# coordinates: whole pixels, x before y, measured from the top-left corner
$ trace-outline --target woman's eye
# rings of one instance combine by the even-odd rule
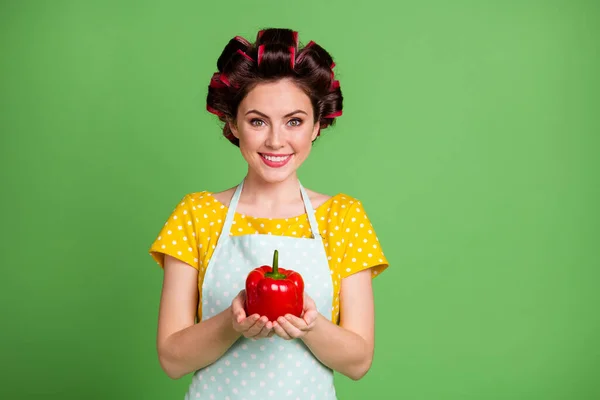
[[[293,119],[288,122],[292,125],[291,126],[297,127],[295,126],[300,126],[302,122],[300,119]]]
[[[262,126],[263,122],[262,120],[258,119],[252,119],[250,122],[251,125],[255,127],[259,127]]]

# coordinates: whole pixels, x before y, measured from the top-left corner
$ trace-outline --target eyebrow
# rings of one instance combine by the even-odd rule
[[[249,110],[245,115],[247,115],[251,113],[254,113],[259,115],[265,118],[270,119],[268,118],[270,117],[265,114],[258,111],[259,110],[251,109],[253,110]],[[308,115],[306,112],[300,109],[298,109],[296,110],[285,115],[284,114],[284,118],[291,116],[295,114],[301,113],[307,115]]]

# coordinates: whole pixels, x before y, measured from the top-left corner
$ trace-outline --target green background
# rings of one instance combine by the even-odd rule
[[[33,1],[0,2],[0,111],[2,202],[2,305],[0,399],[182,399],[191,376],[173,382],[160,369],[154,349],[162,272],[146,252],[169,214],[184,193],[233,187],[243,176],[246,167],[238,150],[222,139],[216,118],[205,111],[206,88],[220,52],[230,38],[239,34],[253,40],[258,29],[271,26],[297,29],[302,43],[314,40],[333,53],[345,98],[344,116],[317,143],[299,175],[306,187],[330,194],[344,192],[363,200],[392,267],[374,282],[377,312],[375,363],[366,378],[357,382],[336,376],[340,399],[408,399],[415,400],[478,399],[600,399],[599,237],[600,171],[599,153],[600,57],[598,50],[600,6],[596,1],[315,1]]]

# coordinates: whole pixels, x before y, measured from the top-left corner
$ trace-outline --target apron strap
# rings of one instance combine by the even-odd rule
[[[221,234],[219,240],[224,236],[229,236],[239,200],[243,187],[244,180],[237,186],[237,187],[231,199]],[[307,193],[302,184],[299,181],[299,185],[303,201],[305,210],[307,214],[313,238],[317,239],[321,239],[314,209]]]
[[[309,197],[302,184],[300,182],[300,189],[302,196],[304,204],[305,209],[307,214],[310,225],[311,231],[313,235],[313,238],[317,239],[321,239],[318,224],[315,215],[315,211],[313,207]]]
[[[230,235],[231,228],[235,215],[240,196],[242,191],[244,180],[238,185],[232,197],[229,205],[228,210],[222,230],[221,237]]]

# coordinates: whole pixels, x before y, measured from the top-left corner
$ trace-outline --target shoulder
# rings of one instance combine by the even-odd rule
[[[357,231],[361,231],[365,229],[371,233],[373,228],[368,214],[361,199],[342,192],[333,196],[320,208],[316,212],[318,221],[324,226],[322,227],[330,232],[340,231],[341,236],[348,238],[351,235],[356,236]]]
[[[219,192],[206,192],[208,191],[203,192],[205,195],[210,197],[218,203],[225,206],[226,207],[228,207],[232,197],[237,187],[233,187]]]
[[[175,210],[186,215],[198,217],[201,216],[206,219],[216,215],[225,208],[225,205],[219,201],[219,198],[215,197],[215,193],[207,190],[186,193],[181,199]],[[198,222],[199,218],[194,221]]]
[[[331,225],[339,228],[363,219],[368,219],[361,200],[344,192],[341,192],[331,196],[317,193],[312,194],[307,190],[315,209],[318,221],[327,227]]]
[[[350,210],[351,206],[362,208],[362,204],[360,200],[346,193],[342,192],[333,195],[329,195],[307,190],[307,192],[315,210],[319,211],[334,212],[346,212]]]
[[[313,209],[317,210],[328,203],[335,196],[331,196],[327,194],[320,193],[306,188],[306,192],[308,195],[310,201],[313,206]]]

